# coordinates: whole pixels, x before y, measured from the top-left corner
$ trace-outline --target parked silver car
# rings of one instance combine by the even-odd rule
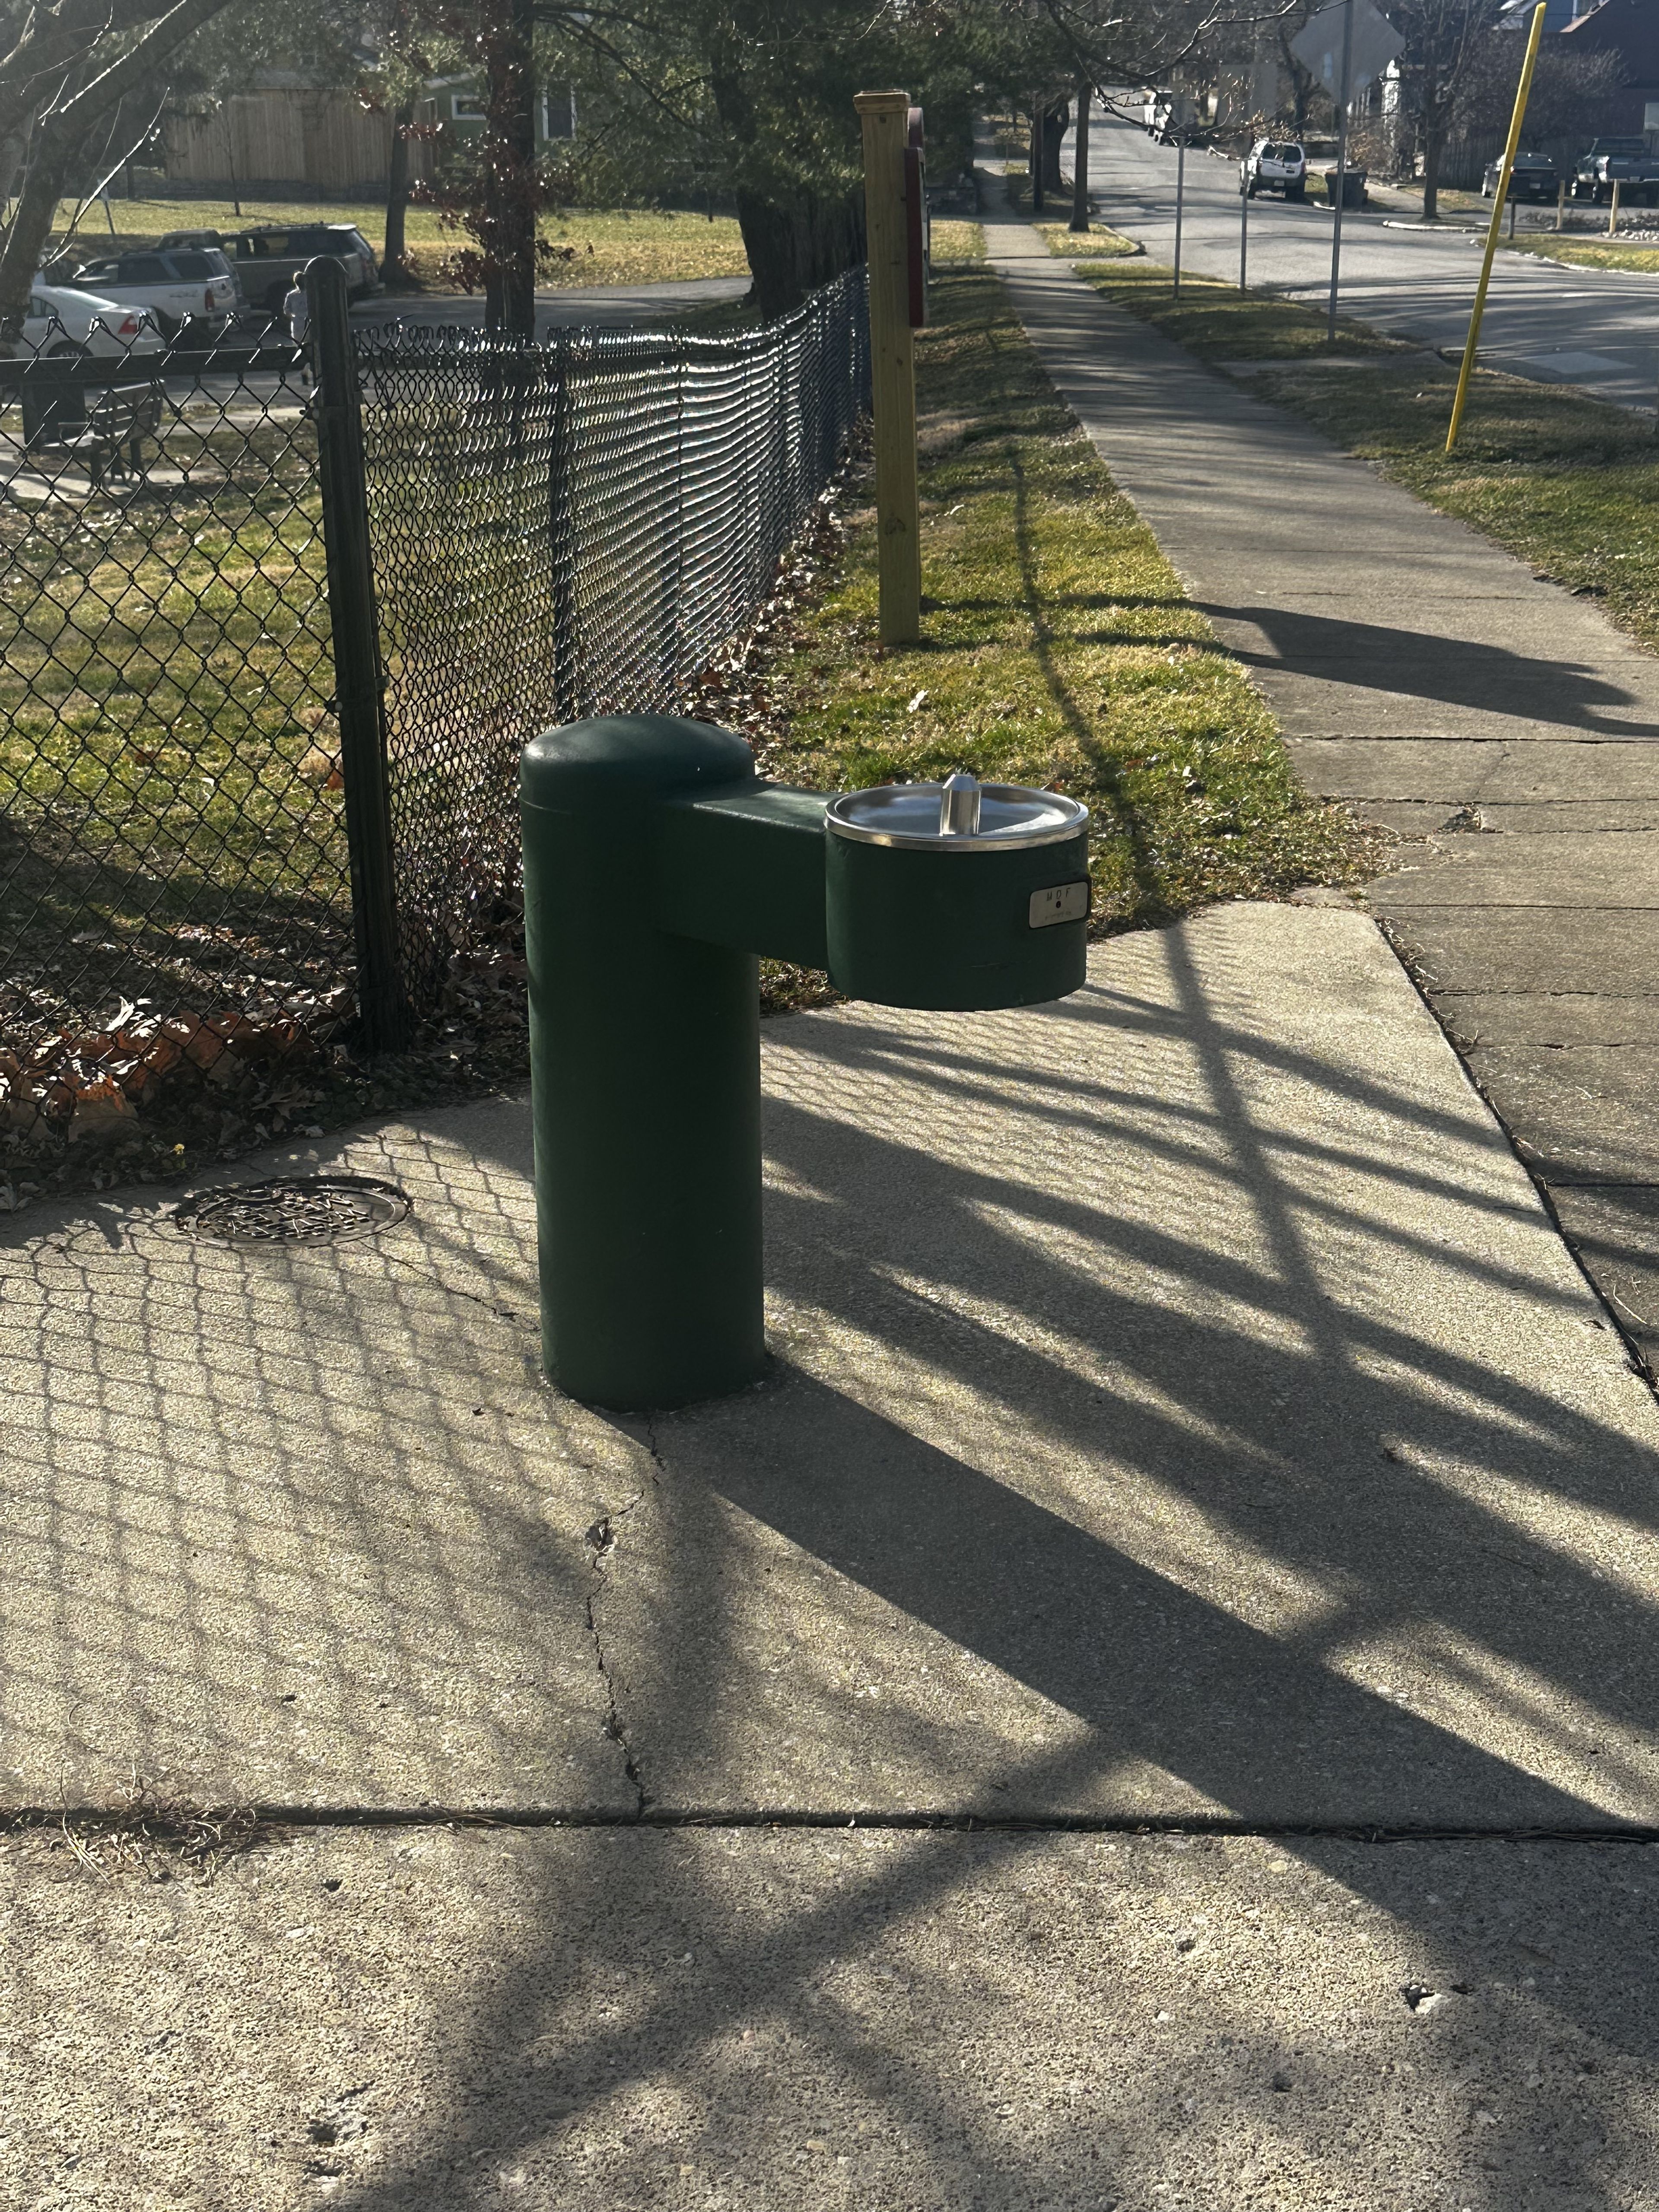
[[[150,307],[165,337],[173,338],[188,319],[205,326],[208,336],[216,337],[230,321],[239,304],[238,286],[223,252],[200,246],[150,252],[126,252],[83,264],[75,270],[74,282],[90,289]]]

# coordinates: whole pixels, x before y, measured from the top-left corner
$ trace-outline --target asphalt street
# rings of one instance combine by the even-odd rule
[[[1507,250],[1498,255],[1483,326],[1481,357],[1487,364],[1541,380],[1576,383],[1619,403],[1652,409],[1659,378],[1659,275],[1571,269]],[[1480,235],[1462,229],[1432,234],[1387,226],[1395,212],[1348,210],[1344,217],[1341,297],[1343,310],[1392,335],[1412,337],[1436,349],[1463,344],[1480,264]],[[1164,264],[1173,259],[1177,159],[1176,149],[1155,144],[1139,126],[1097,111],[1091,132],[1091,185],[1104,217]],[[1329,283],[1333,215],[1315,188],[1303,204],[1261,196],[1249,204],[1248,282],[1293,297],[1323,301]],[[1182,231],[1182,268],[1237,283],[1241,204],[1234,159],[1194,150],[1187,156]]]

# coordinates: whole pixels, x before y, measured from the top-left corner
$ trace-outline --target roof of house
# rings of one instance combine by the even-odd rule
[[[1601,0],[1600,3],[1563,27],[1559,36],[1573,41],[1576,50],[1595,52],[1616,51],[1623,59],[1630,80],[1639,82],[1659,81],[1659,9],[1644,0]]]

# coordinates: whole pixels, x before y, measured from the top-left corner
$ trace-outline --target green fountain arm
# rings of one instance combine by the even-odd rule
[[[656,807],[653,865],[655,921],[665,932],[821,969],[829,963],[826,923],[824,811],[833,794],[757,781],[669,799]]]

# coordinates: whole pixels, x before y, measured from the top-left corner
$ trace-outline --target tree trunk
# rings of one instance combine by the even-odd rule
[[[862,196],[859,192],[842,198],[826,198],[805,191],[783,207],[755,191],[739,189],[736,196],[736,212],[753,280],[750,299],[763,319],[770,319],[797,306],[808,292],[822,287],[864,258],[865,248]]]
[[[55,220],[57,208],[79,148],[67,137],[42,128],[37,134],[22,191],[0,251],[0,357],[12,357],[21,339],[33,277]]]
[[[1425,155],[1423,216],[1425,221],[1437,219],[1438,184],[1444,133],[1442,128],[1425,131],[1424,141]]]
[[[1092,86],[1081,76],[1077,86],[1073,205],[1069,230],[1073,233],[1086,233],[1090,230],[1089,195],[1090,113],[1093,97]]]
[[[4,137],[0,137],[0,211],[9,205],[26,156],[28,134],[27,126]]]
[[[382,279],[404,287],[414,281],[406,265],[406,213],[410,195],[410,149],[406,131],[415,118],[413,102],[406,102],[395,111],[389,159],[388,183],[382,264]]]
[[[1033,101],[1028,167],[1032,212],[1042,213],[1045,207],[1042,147],[1045,112],[1041,103]]]
[[[526,338],[534,336],[536,257],[539,197],[535,167],[534,69],[532,46],[535,0],[504,0],[488,50],[485,143],[486,255],[485,318],[487,328]]]
[[[1067,103],[1062,100],[1050,105],[1044,112],[1042,125],[1042,179],[1045,190],[1058,198],[1065,190],[1060,167],[1060,152],[1063,137],[1070,118]]]

